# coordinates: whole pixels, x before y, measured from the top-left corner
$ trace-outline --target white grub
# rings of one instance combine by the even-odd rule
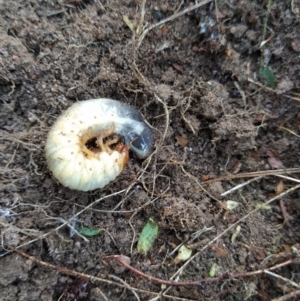
[[[102,188],[112,181],[120,174],[128,159],[128,149],[130,148],[138,157],[143,158],[147,157],[151,152],[151,147],[153,140],[153,134],[150,128],[143,120],[139,112],[134,108],[128,105],[112,99],[100,98],[75,103],[62,114],[57,120],[51,129],[48,136],[45,149],[48,165],[54,176],[60,183],[69,188],[83,191],[87,191]]]

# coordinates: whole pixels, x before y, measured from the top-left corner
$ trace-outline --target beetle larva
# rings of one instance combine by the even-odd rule
[[[46,157],[48,165],[54,176],[60,183],[69,188],[84,191],[92,190],[98,188],[102,188],[118,176],[127,162],[129,147],[139,158],[146,158],[152,151],[151,145],[153,141],[153,134],[151,128],[144,122],[140,113],[134,108],[128,105],[115,100],[100,98],[75,103],[60,116],[50,130],[45,147]]]

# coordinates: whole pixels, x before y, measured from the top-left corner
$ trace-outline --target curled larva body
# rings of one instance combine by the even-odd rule
[[[48,165],[54,176],[60,183],[69,188],[84,191],[92,190],[98,188],[102,188],[117,177],[120,174],[128,159],[128,147],[141,158],[147,157],[152,150],[151,146],[153,139],[153,134],[151,129],[143,120],[139,112],[134,108],[128,105],[115,100],[102,98],[83,101],[74,104],[69,108],[59,117],[50,130],[47,140],[45,148],[46,157]]]

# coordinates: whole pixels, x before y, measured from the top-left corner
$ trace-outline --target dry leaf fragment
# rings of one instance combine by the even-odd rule
[[[283,246],[286,253],[290,253],[292,251],[292,247],[290,245],[284,244]]]
[[[259,209],[257,208],[265,210],[270,210],[272,209],[271,205],[260,202],[258,202],[255,206],[256,209]]]
[[[170,245],[174,250],[177,246],[174,242],[170,241],[168,243],[169,247]]]
[[[266,151],[266,155],[268,156],[268,164],[272,167],[270,168],[279,169],[284,168],[284,166],[282,162],[279,157],[279,154],[274,150],[270,148]]]
[[[201,179],[202,181],[206,181],[210,179],[211,178],[210,175],[203,175]]]
[[[114,270],[115,275],[116,274],[120,274],[124,273],[127,269],[125,266],[121,265],[115,261],[111,261],[110,264]],[[119,257],[121,261],[126,263],[126,264],[130,265],[131,261],[130,257],[123,255],[119,255]]]
[[[176,71],[180,72],[178,73],[183,73],[183,67],[175,63],[172,64],[172,65]]]
[[[242,164],[241,165],[240,161],[236,161],[232,169],[232,174],[236,174],[240,171]]]
[[[238,225],[235,230],[231,238],[232,245],[233,244],[234,244],[236,238],[240,232],[241,231],[241,227],[242,226]]]
[[[189,141],[188,140],[188,139],[183,137],[178,134],[175,135],[175,139],[176,139],[178,144],[182,147],[188,146],[187,145]]]
[[[236,208],[239,204],[240,203],[230,200],[226,201],[225,200],[224,205],[227,210],[232,210]]]
[[[157,53],[164,50],[165,49],[169,48],[171,44],[171,42],[167,40],[163,42],[163,43],[156,46],[155,53]]]
[[[190,258],[192,254],[192,250],[188,248],[184,245],[183,245],[179,248],[178,253],[175,259],[174,260],[175,264],[177,264],[181,262],[181,261],[185,261],[189,259]]]
[[[169,31],[169,29],[168,28],[164,26],[164,27],[161,28],[161,31],[162,35],[167,35]]]
[[[225,14],[221,12],[217,9],[216,8],[213,12],[215,15],[217,19],[222,19],[226,17],[226,14]]]
[[[209,247],[213,250],[215,251],[218,256],[227,256],[228,254],[229,253],[225,250],[219,247],[218,245],[214,244],[210,244]]]
[[[268,164],[269,164],[271,168],[276,169],[281,169],[285,168],[281,160],[273,156],[272,157],[268,157]]]
[[[133,24],[129,19],[127,15],[123,15],[123,20],[125,23],[133,33],[134,30],[134,28]]]
[[[283,192],[284,188],[284,184],[282,178],[278,183],[276,187],[276,193],[277,195]]]
[[[213,278],[214,276],[215,278],[217,268],[217,264],[215,263],[214,262],[209,272],[209,277]]]

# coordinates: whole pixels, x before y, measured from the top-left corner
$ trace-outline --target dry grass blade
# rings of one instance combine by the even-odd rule
[[[293,131],[285,127],[281,126],[280,125],[279,129],[282,129],[286,131],[299,138],[300,138],[300,135],[297,134]]]
[[[300,290],[298,290],[293,292],[292,292],[285,295],[279,298],[273,299],[271,300],[274,301],[284,301],[293,300],[297,300],[297,297],[300,296]]]
[[[230,180],[234,179],[243,178],[259,177],[273,175],[278,175],[287,174],[300,173],[300,168],[289,168],[285,169],[269,170],[253,172],[249,172],[237,174],[231,174],[212,179],[201,183],[202,185],[208,184],[219,181]]]
[[[265,270],[264,273],[266,274],[282,280],[285,282],[286,282],[292,286],[293,286],[298,289],[300,289],[300,285],[296,283],[295,282],[288,279],[272,272],[268,270]]]
[[[262,176],[258,176],[260,177],[256,177],[245,182],[237,185],[229,190],[221,194],[220,196],[223,197],[245,186],[255,181],[257,181],[264,177]],[[300,183],[300,180],[290,177],[279,174],[274,174],[274,176],[282,178],[288,180],[298,183]]]
[[[288,98],[292,99],[296,101],[299,101],[300,103],[300,94],[298,93],[290,93],[293,95],[289,95],[285,94],[283,95],[286,96]]]
[[[245,182],[236,186],[225,192],[220,195],[222,197],[223,197],[243,187],[255,181],[257,181],[261,179],[263,177],[261,176],[257,177],[256,177]]]

